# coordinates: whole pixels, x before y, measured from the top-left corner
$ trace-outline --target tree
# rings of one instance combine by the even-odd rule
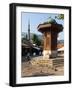
[[[37,41],[37,45],[40,46],[41,44],[41,40],[39,38]]]
[[[64,14],[59,14],[58,16],[54,16],[56,17],[54,18],[61,19],[63,20],[64,18]]]
[[[32,38],[34,44],[38,45],[39,47],[41,45],[41,41],[35,33]]]
[[[26,41],[28,39],[28,35],[26,33]]]

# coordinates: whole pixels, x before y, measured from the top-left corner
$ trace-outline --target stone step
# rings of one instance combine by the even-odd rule
[[[56,66],[63,65],[64,65],[64,63],[60,63],[56,64],[58,63],[52,65]]]
[[[64,59],[61,59],[57,60],[53,60],[53,66],[58,67],[64,66]]]
[[[64,65],[64,63],[55,63],[57,64],[52,64],[55,66]]]
[[[57,57],[59,58],[46,59],[42,59],[44,58],[40,56],[41,57],[36,57],[34,58],[30,61],[32,65],[37,65],[42,66],[40,65],[45,66],[49,66],[54,67],[52,66],[57,67],[64,66],[64,58],[60,57],[61,58]]]
[[[63,67],[65,65],[61,64],[63,65],[56,65],[52,66],[56,68],[57,67]]]
[[[56,64],[63,64],[65,62],[53,62],[54,66]]]
[[[53,62],[64,62],[64,59],[57,59],[59,60],[55,59],[57,60],[53,60]]]

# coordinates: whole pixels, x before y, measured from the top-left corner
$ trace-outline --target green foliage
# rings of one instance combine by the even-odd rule
[[[58,16],[54,16],[56,17],[54,18],[61,19],[63,20],[64,18],[64,14],[59,14]]]
[[[41,45],[41,41],[35,33],[32,38],[34,44],[38,45],[39,47]]]
[[[26,35],[26,41],[28,38],[27,33]]]
[[[27,33],[26,36],[22,38],[22,43],[24,43],[24,41],[28,39]]]
[[[22,43],[24,43],[24,39],[25,41],[26,39],[24,36],[22,39]]]

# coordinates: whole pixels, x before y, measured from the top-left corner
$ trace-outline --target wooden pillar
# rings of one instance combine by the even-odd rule
[[[59,34],[55,32],[51,32],[51,50],[50,48],[51,53],[50,57],[57,57],[57,34]]]
[[[49,51],[51,47],[51,34],[48,32],[44,32],[44,44],[43,53],[44,57],[48,59],[49,57]]]
[[[44,32],[44,44],[43,53],[44,57],[48,58],[51,57],[56,57],[57,55],[57,33],[51,32]]]

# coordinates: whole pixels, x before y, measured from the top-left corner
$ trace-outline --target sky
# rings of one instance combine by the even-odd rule
[[[43,34],[37,30],[38,25],[47,21],[48,21],[48,20],[50,17],[56,20],[56,21],[58,24],[62,24],[64,27],[64,20],[61,20],[55,19],[55,16],[59,15],[58,14],[50,13],[35,13],[31,12],[33,13],[27,12],[22,12],[21,15],[21,28],[22,30],[20,31],[27,33],[28,31],[28,23],[30,20],[30,33],[41,34]],[[59,36],[58,39],[60,40],[64,40],[64,32],[62,32],[64,31],[60,32],[58,36]]]

